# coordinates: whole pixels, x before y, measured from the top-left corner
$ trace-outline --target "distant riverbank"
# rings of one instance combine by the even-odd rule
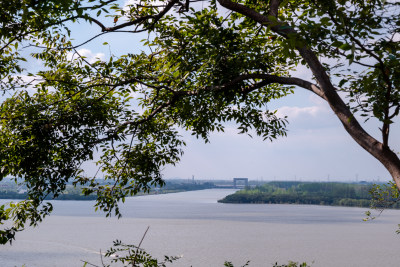
[[[297,204],[320,205],[358,207],[369,207],[371,203],[371,195],[369,192],[371,185],[365,184],[358,184],[331,182],[333,183],[309,182],[271,182],[259,186],[238,191],[218,201],[218,202],[223,203],[280,204]],[[399,202],[391,208],[400,208]]]
[[[148,195],[163,194],[175,193],[182,192],[199,190],[210,189],[215,187],[214,183],[207,182],[185,183],[172,181],[167,181],[164,187],[151,188],[149,192],[139,192],[136,196]],[[0,189],[0,199],[27,199],[27,194],[26,189],[22,187],[18,187],[13,181],[9,181],[11,182],[1,184],[3,185]],[[81,193],[82,192],[81,187],[75,187],[71,185],[67,185],[67,187],[64,192],[55,199],[60,200],[86,200],[88,201],[97,199],[97,195],[94,194],[86,196]],[[46,200],[54,199],[52,195],[49,195]]]

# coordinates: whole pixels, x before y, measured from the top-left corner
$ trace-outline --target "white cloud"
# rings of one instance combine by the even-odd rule
[[[395,33],[392,40],[395,42],[400,42],[400,34],[399,33]]]
[[[312,73],[310,69],[303,65],[299,65],[296,69],[289,72],[290,76],[295,77],[297,77],[304,80],[311,81],[312,81]]]
[[[93,63],[98,60],[104,60],[105,58],[105,54],[103,53],[93,53],[91,50],[84,48],[77,50],[78,54],[86,58],[86,59],[89,63]],[[74,58],[78,57],[78,55],[76,55],[76,53],[69,52],[67,58],[70,60]]]
[[[310,94],[308,98],[310,102],[318,106],[320,106],[324,108],[327,108],[327,104],[328,105],[326,101],[320,97],[314,94]]]
[[[18,77],[25,83],[30,83],[31,85],[35,85],[39,83],[39,81],[40,77],[36,76],[20,75],[14,77]]]
[[[291,106],[293,107],[286,106],[280,107],[277,111],[277,116],[282,118],[286,116],[290,119],[297,119],[303,117],[310,117],[308,116],[316,117],[322,114],[327,112],[327,109],[321,105],[316,105],[318,106],[301,107]]]
[[[288,129],[292,130],[297,129],[318,129],[328,127],[334,127],[338,126],[338,121],[336,117],[333,112],[325,101],[317,96],[313,94],[308,94],[299,101],[288,104],[290,105],[275,106],[277,116],[281,118],[287,117],[288,123],[289,121]],[[302,104],[306,106],[298,106]]]

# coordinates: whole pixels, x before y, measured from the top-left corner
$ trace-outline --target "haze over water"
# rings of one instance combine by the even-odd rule
[[[387,210],[377,219],[370,222],[363,222],[365,208],[352,208],[298,205],[230,204],[219,204],[217,200],[234,191],[214,189],[162,195],[157,195],[128,198],[122,208],[123,218],[119,220],[112,218],[105,218],[101,212],[94,213],[92,201],[54,201],[55,212],[37,228],[29,229],[19,234],[12,245],[0,247],[0,266],[15,266],[38,267],[55,266],[66,267],[84,265],[80,260],[86,260],[100,266],[101,262],[99,251],[104,251],[111,246],[113,240],[118,239],[131,244],[138,244],[147,226],[151,226],[141,246],[154,256],[171,255],[184,255],[171,266],[215,267],[222,266],[224,261],[229,260],[239,267],[249,260],[252,267],[270,266],[275,262],[282,264],[292,260],[301,262],[305,261],[314,266],[397,266],[400,261],[400,237],[394,233],[400,220],[400,210]]]

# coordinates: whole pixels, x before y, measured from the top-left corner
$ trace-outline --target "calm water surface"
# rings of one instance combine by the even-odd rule
[[[376,220],[369,222],[362,222],[366,209],[299,205],[276,205],[220,204],[216,201],[234,190],[204,190],[199,191],[128,198],[122,208],[123,218],[118,220],[114,218],[104,218],[103,214],[94,212],[93,206],[94,202],[78,201],[54,201],[55,212],[37,228],[29,229],[17,235],[17,239],[13,244],[0,247],[0,266],[9,267],[18,266],[35,267],[60,266],[58,267],[83,266],[82,259],[101,266],[100,251],[104,251],[111,246],[113,240],[119,239],[127,243],[138,244],[147,227],[150,229],[142,245],[146,250],[155,256],[170,255],[184,255],[173,266],[189,266],[198,267],[209,266],[222,267],[224,260],[228,260],[239,266],[250,259],[250,266],[271,266],[274,262],[285,263],[289,260],[298,261],[306,261],[314,266],[400,266],[400,237],[394,233],[400,220],[400,211],[386,211]]]

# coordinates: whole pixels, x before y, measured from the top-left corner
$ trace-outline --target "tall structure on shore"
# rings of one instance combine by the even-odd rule
[[[237,188],[237,181],[244,181],[245,185],[245,187],[248,187],[248,178],[233,178],[233,184],[234,188]]]

